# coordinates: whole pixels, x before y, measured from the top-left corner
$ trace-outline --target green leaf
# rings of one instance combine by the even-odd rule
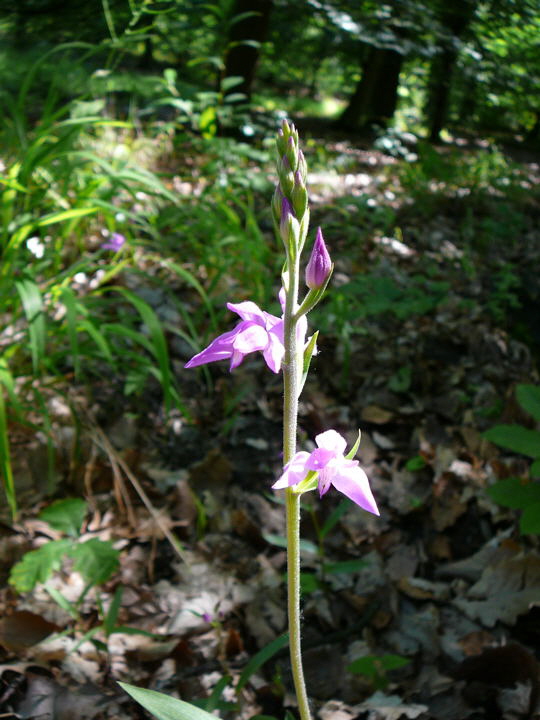
[[[6,497],[13,521],[18,517],[16,494],[11,461],[8,422],[4,398],[4,383],[0,382],[0,473]],[[8,369],[0,366],[0,370],[3,370],[11,378]]]
[[[85,501],[79,498],[68,498],[54,502],[39,513],[39,518],[48,523],[51,527],[72,537],[78,537],[87,511],[87,506]]]
[[[49,578],[54,570],[60,569],[62,559],[69,550],[71,546],[71,541],[66,539],[61,540],[53,541],[47,543],[38,549],[25,554],[21,561],[15,564],[11,570],[9,578],[9,583],[14,586],[18,592],[28,592],[32,590],[37,583],[45,583]]]
[[[249,679],[257,670],[280,650],[288,645],[289,639],[288,633],[284,633],[276,638],[254,655],[246,665],[239,678],[236,688],[237,694],[245,686]]]
[[[374,678],[383,675],[385,671],[400,668],[410,663],[409,659],[397,655],[389,654],[380,656],[370,655],[355,660],[347,667],[348,671],[369,676]]]
[[[386,654],[379,658],[378,658],[382,665],[385,670],[390,670],[397,669],[406,665],[410,664],[410,659],[398,655],[390,654]]]
[[[330,531],[334,528],[341,518],[353,505],[352,501],[348,499],[343,499],[326,520],[319,533],[321,540],[325,538]]]
[[[520,520],[520,530],[522,534],[540,534],[540,501],[525,507]]]
[[[200,115],[199,125],[202,135],[205,139],[210,139],[216,135],[217,131],[217,113],[215,107],[207,107]]]
[[[422,469],[426,466],[426,462],[421,455],[417,455],[417,456],[410,458],[405,465],[406,469],[412,472],[417,471]]]
[[[210,695],[204,703],[204,707],[207,711],[211,712],[217,708],[218,708],[224,689],[230,684],[232,679],[230,675],[226,675],[221,677],[214,687]]]
[[[323,565],[323,569],[326,573],[333,574],[348,574],[357,572],[368,565],[367,560],[357,559],[343,561],[326,563]]]
[[[487,493],[492,500],[505,507],[516,509],[526,509],[530,504],[540,502],[540,483],[530,482],[524,482],[519,478],[514,477],[504,479],[497,482],[487,489]]]
[[[104,621],[104,627],[107,636],[111,634],[115,629],[121,604],[124,589],[124,585],[118,585],[116,589],[108,611]]]
[[[399,393],[408,391],[411,385],[412,377],[412,370],[411,366],[403,366],[393,375],[390,378],[388,384],[389,389],[395,392]]]
[[[59,591],[45,583],[45,589],[56,603],[61,608],[70,614],[71,617],[76,620],[79,619],[79,615],[77,611],[76,606],[72,603]]]
[[[92,214],[94,214],[100,209],[96,207],[91,207],[87,208],[75,208],[68,210],[53,213],[44,217],[36,223],[36,226],[41,227],[47,226],[59,222]]]
[[[316,344],[319,332],[320,331],[316,331],[311,337],[304,351],[303,359],[303,363],[302,378],[300,384],[300,388],[299,392],[301,393],[308,375],[311,362],[313,354],[316,348]]]
[[[531,415],[536,421],[540,422],[540,386],[537,386],[529,384],[518,384],[516,391],[516,396],[519,403],[523,409]]]
[[[38,286],[31,278],[24,278],[14,284],[20,297],[28,324],[28,329],[33,370],[35,375],[39,373],[39,368],[45,356],[46,332],[46,324],[42,296]]]
[[[540,459],[533,462],[529,470],[531,477],[538,478],[540,478]]]
[[[75,560],[74,569],[82,575],[85,581],[93,585],[105,583],[117,569],[119,564],[119,551],[115,549],[109,541],[103,541],[97,538],[93,538],[85,542],[77,544],[71,553]]]
[[[483,433],[483,437],[497,445],[510,450],[514,452],[526,455],[534,459],[540,458],[540,432],[536,430],[531,430],[515,424],[511,425],[499,425],[492,428]]]
[[[310,594],[321,587],[321,584],[314,573],[306,572],[300,572],[300,586],[301,594],[304,595]]]
[[[150,336],[148,341],[140,332],[139,336],[144,338],[143,345],[148,348],[158,362],[160,374],[160,379],[167,411],[170,410],[172,402],[172,383],[173,381],[170,366],[167,344],[164,332],[162,326],[158,317],[149,304],[133,292],[125,288],[119,286],[112,288],[121,294],[138,312],[144,324],[148,330]]]
[[[215,720],[216,716],[183,701],[152,690],[140,688],[119,681],[120,687],[142,706],[151,713],[159,720]]]
[[[346,459],[350,460],[354,458],[358,450],[360,444],[361,438],[361,431],[359,428],[358,432],[358,436],[357,439],[351,449],[345,456]]]
[[[287,547],[287,538],[284,536],[274,535],[276,534],[263,533],[263,537],[269,544],[274,545],[278,547],[285,548]],[[317,546],[312,542],[307,540],[301,539],[299,543],[301,551],[312,554],[317,554],[318,550]]]

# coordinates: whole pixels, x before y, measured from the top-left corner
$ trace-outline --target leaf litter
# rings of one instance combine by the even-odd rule
[[[485,491],[495,480],[528,472],[522,459],[498,449],[482,437],[498,406],[506,423],[523,420],[515,395],[516,382],[539,382],[529,349],[506,333],[483,309],[487,297],[481,274],[459,272],[460,252],[455,218],[442,205],[436,223],[422,223],[394,186],[392,205],[400,214],[401,238],[373,235],[361,253],[335,247],[337,284],[346,285],[365,267],[386,267],[398,285],[407,276],[425,277],[425,260],[433,260],[433,281],[448,283],[440,299],[428,297],[438,286],[413,295],[414,306],[397,313],[387,309],[364,315],[350,333],[321,332],[321,349],[301,399],[299,425],[303,449],[312,450],[311,438],[328,428],[361,427],[362,441],[359,456],[382,512],[378,519],[347,507],[331,522],[339,497],[313,498],[303,513],[304,637],[306,676],[316,715],[320,720],[357,720],[530,718],[539,716],[537,651],[540,644],[540,560],[537,537],[519,535],[517,512],[494,504]],[[237,704],[234,687],[251,657],[286,631],[285,552],[276,539],[283,536],[283,505],[268,489],[280,472],[280,386],[258,363],[238,367],[233,376],[216,366],[214,398],[192,377],[179,379],[195,422],[167,423],[153,396],[126,421],[127,401],[105,396],[98,415],[84,430],[85,459],[70,495],[86,493],[89,506],[85,538],[113,539],[122,556],[118,573],[83,598],[76,619],[57,605],[43,586],[19,597],[7,584],[0,592],[0,711],[26,717],[109,719],[140,718],[140,712],[115,684],[122,679],[187,699],[208,698],[223,675],[232,678],[223,698]],[[282,649],[254,670],[239,695],[241,703],[229,716],[247,719],[258,713],[282,718],[286,707],[294,713],[286,651]],[[47,524],[30,518],[0,528],[2,578],[25,552],[59,536]],[[44,489],[35,472],[42,451],[26,437],[18,446],[28,508],[45,507]],[[360,175],[350,178],[351,197],[369,190],[376,203],[384,203],[384,171],[371,183],[378,154],[366,153],[359,158]],[[51,588],[75,603],[85,585],[68,559],[50,579]],[[94,630],[100,625],[99,604],[106,615],[118,586],[123,588],[115,631]],[[343,220],[322,178],[314,191],[322,193],[324,221]],[[346,669],[359,658],[373,658],[373,674],[357,674]],[[400,657],[408,663],[385,671],[381,658]],[[73,478],[73,469],[58,467],[56,473]],[[411,300],[400,290],[395,307]],[[415,315],[424,300],[428,309]]]

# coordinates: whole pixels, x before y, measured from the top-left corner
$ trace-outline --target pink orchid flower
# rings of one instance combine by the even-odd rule
[[[220,335],[205,349],[196,355],[184,365],[186,369],[221,360],[230,359],[230,371],[239,366],[247,354],[257,351],[261,351],[268,367],[275,373],[279,373],[285,352],[284,347],[283,334],[284,330],[283,319],[261,310],[256,304],[250,301],[246,301],[237,304],[227,303],[228,309],[238,314],[242,320],[232,331]],[[297,326],[297,336],[300,347],[304,345],[307,328],[307,320],[303,315],[299,320]],[[283,309],[285,302],[285,293],[282,287],[279,296],[280,303]]]
[[[305,479],[309,471],[315,471],[319,473],[318,488],[321,497],[326,493],[331,485],[365,510],[379,516],[378,509],[369,485],[367,475],[359,466],[358,461],[348,459],[343,456],[346,446],[346,441],[336,430],[329,430],[316,436],[315,440],[318,447],[311,453],[303,451],[297,452],[289,463],[285,466],[283,474],[273,486],[273,489],[281,489],[295,485]]]
[[[196,355],[186,364],[184,368],[190,368],[212,362],[230,358],[230,371],[240,365],[247,354],[258,351],[262,352],[267,365],[275,374],[280,371],[284,354],[283,335],[283,320],[262,310],[254,302],[246,301],[237,304],[227,303],[228,309],[238,314],[242,320],[233,330],[219,336],[205,349]]]

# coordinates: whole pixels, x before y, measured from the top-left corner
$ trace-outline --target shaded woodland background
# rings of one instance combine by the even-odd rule
[[[310,316],[310,328],[320,329],[319,352],[300,402],[299,443],[308,450],[316,434],[333,426],[353,441],[361,428],[360,460],[370,478],[382,518],[371,518],[336,496],[306,498],[303,525],[303,603],[308,690],[321,720],[530,718],[538,716],[540,461],[538,366],[540,355],[540,159],[540,10],[535,0],[350,2],[328,1],[50,0],[0,1],[0,469],[0,711],[8,717],[141,718],[145,715],[118,689],[117,679],[168,692],[228,718],[295,718],[285,646],[283,506],[269,488],[280,469],[282,385],[254,355],[230,375],[224,363],[186,372],[184,362],[232,324],[224,303],[250,299],[276,315],[282,257],[269,210],[275,183],[274,136],[283,116],[296,122],[308,164],[312,230],[321,225],[336,267],[326,300]]]

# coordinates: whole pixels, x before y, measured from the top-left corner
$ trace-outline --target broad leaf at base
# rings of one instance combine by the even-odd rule
[[[155,691],[134,686],[122,682],[118,682],[122,689],[147,710],[153,714],[159,720],[216,720],[216,716],[178,699]]]

